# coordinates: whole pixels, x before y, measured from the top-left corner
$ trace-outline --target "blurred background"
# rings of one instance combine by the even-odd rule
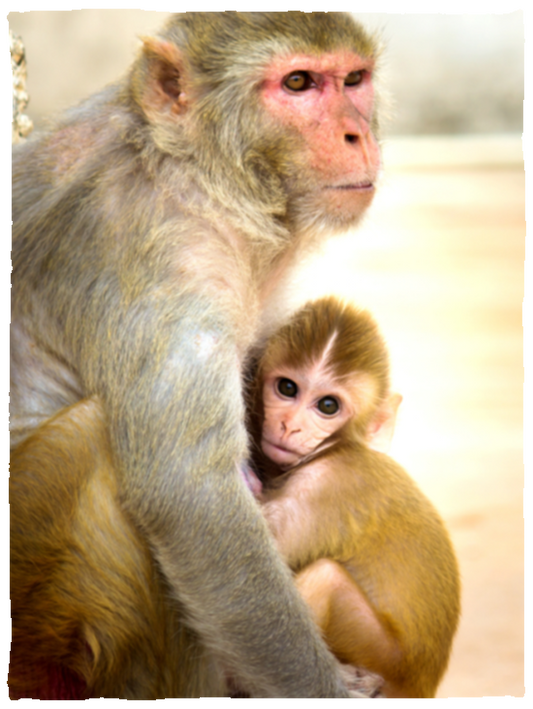
[[[522,310],[525,236],[525,193],[522,136],[524,81],[524,23],[521,11],[507,14],[463,15],[357,14],[363,23],[378,32],[385,46],[380,75],[386,115],[383,132],[383,172],[380,189],[366,221],[356,232],[331,241],[319,256],[303,264],[288,297],[297,302],[326,293],[337,293],[373,311],[390,345],[395,389],[404,395],[391,454],[407,469],[446,519],[459,558],[463,582],[463,614],[449,669],[439,691],[439,697],[524,696],[523,404]],[[24,40],[28,69],[29,114],[37,128],[51,115],[125,73],[138,44],[138,36],[153,33],[168,13],[109,10],[9,13],[9,27]]]
[[[400,135],[522,132],[524,81],[524,29],[522,12],[500,15],[462,15],[356,14],[365,25],[379,33],[385,48],[381,69],[382,79],[392,100],[391,115],[386,127],[389,135]],[[27,112],[38,127],[45,117],[74,103],[125,72],[139,44],[138,37],[156,31],[168,13],[143,11],[103,10],[9,13],[9,25],[25,42],[29,69],[27,86],[31,101]]]

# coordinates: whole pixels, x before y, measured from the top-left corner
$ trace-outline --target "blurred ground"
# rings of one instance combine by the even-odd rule
[[[366,223],[357,232],[329,244],[322,257],[308,267],[295,287],[299,299],[333,291],[373,310],[390,344],[395,388],[404,396],[391,454],[403,464],[445,517],[458,554],[463,583],[462,619],[448,672],[439,690],[439,697],[524,696],[524,622],[522,402],[522,312],[525,225],[524,208],[524,175],[519,137],[476,138],[402,139],[385,144],[386,177]]]

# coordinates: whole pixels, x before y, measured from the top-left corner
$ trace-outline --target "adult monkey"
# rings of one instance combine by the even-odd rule
[[[266,532],[266,527],[237,473],[247,449],[240,381],[242,358],[268,322],[269,305],[300,248],[323,234],[353,226],[371,201],[379,162],[372,82],[376,45],[350,17],[342,14],[258,13],[194,13],[173,17],[157,38],[146,39],[129,75],[71,111],[53,128],[16,149],[13,170],[13,245],[11,422],[14,451],[38,424],[87,395],[97,394],[104,403],[123,507],[149,544],[192,629],[249,691],[260,696],[348,696],[336,669]],[[203,695],[220,690],[207,682]]]

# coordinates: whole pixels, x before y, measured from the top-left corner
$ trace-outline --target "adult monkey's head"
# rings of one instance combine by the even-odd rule
[[[148,119],[157,147],[190,165],[204,189],[227,206],[233,206],[256,222],[256,227],[274,229],[281,235],[309,230],[317,232],[343,229],[355,224],[372,199],[380,161],[376,132],[377,125],[372,77],[377,55],[376,43],[351,16],[340,13],[187,13],[172,17],[158,38],[145,39],[143,51],[132,73],[132,94]]]

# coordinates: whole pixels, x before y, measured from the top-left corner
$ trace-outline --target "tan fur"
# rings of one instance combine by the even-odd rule
[[[459,617],[459,571],[449,536],[437,512],[401,467],[384,454],[369,449],[357,420],[335,433],[328,446],[284,474],[270,461],[265,461],[256,444],[255,464],[266,486],[260,496],[263,512],[282,555],[296,575],[296,582],[334,654],[342,661],[384,677],[383,694],[389,697],[433,697],[445,670]],[[388,384],[386,350],[369,315],[329,298],[309,304],[272,338],[258,367],[259,377],[267,377],[271,367],[282,373],[284,361],[306,370],[317,356],[321,362],[321,348],[327,348],[333,382],[341,366],[346,378],[364,372]],[[364,414],[363,423],[373,431],[375,416],[380,426],[385,415],[374,399]],[[377,385],[386,410],[389,402],[387,389]],[[352,324],[337,331],[341,316]],[[338,333],[331,346],[330,334]],[[358,333],[367,333],[358,343]]]
[[[368,184],[377,173],[379,162],[371,76],[377,55],[373,41],[349,16],[335,13],[189,13],[171,18],[158,37],[146,38],[128,75],[68,112],[49,129],[15,148],[13,167],[13,241],[11,417],[15,466],[22,476],[31,460],[41,490],[48,490],[45,472],[59,467],[73,489],[56,492],[77,519],[85,545],[92,514],[102,514],[111,535],[116,516],[120,540],[101,561],[119,568],[122,543],[126,565],[148,550],[168,586],[169,598],[203,644],[187,639],[171,654],[174,689],[155,689],[141,678],[152,670],[124,670],[136,661],[137,639],[102,685],[107,696],[153,696],[154,692],[211,693],[219,678],[205,680],[204,654],[221,660],[257,696],[348,696],[334,660],[323,643],[276,550],[251,495],[243,487],[237,471],[248,455],[240,377],[245,353],[260,336],[261,323],[269,322],[269,300],[276,297],[300,250],[324,234],[355,225],[373,196]],[[277,82],[275,103],[283,95],[283,66],[297,53],[314,66],[343,66],[344,76],[360,66],[365,68],[365,118],[360,119],[355,106],[361,93],[346,89],[330,98],[329,140],[337,146],[333,168],[306,110],[297,123],[280,112],[268,112],[262,99],[266,80]],[[58,526],[36,528],[34,541],[15,541],[21,560],[12,590],[18,612],[14,644],[10,684],[19,683],[25,657],[33,657],[31,626],[57,614],[57,596],[48,603],[45,588],[37,586],[26,604],[26,586],[33,578],[24,560],[35,544],[61,550],[75,532],[60,510]],[[56,439],[46,422],[80,400],[97,395],[108,428],[102,454],[112,456],[120,504],[109,486],[107,505],[100,510],[95,490],[108,485],[77,459],[86,452]],[[116,607],[129,574],[109,597],[110,613],[101,619],[93,606],[88,620],[110,636],[111,649],[130,630],[160,658],[157,639],[130,621],[123,623]],[[98,667],[123,650],[106,650],[93,625],[85,638]],[[35,523],[32,505],[60,506],[52,487],[46,494],[17,502]],[[75,617],[87,575],[69,567],[70,589]],[[83,643],[74,647],[68,664],[88,678]],[[150,574],[126,595],[130,600],[152,595]],[[50,458],[41,465],[31,449],[50,444]],[[359,124],[372,157],[352,138]],[[125,516],[130,516],[138,539],[124,532]],[[94,572],[93,583],[104,587],[108,571]],[[358,187],[348,190],[327,187],[331,181]],[[337,123],[339,101],[349,130]],[[62,639],[56,652],[69,659]]]
[[[58,698],[47,685],[52,670],[74,676],[83,687],[83,696],[59,698],[110,697],[155,699],[170,696],[219,696],[225,689],[197,636],[179,620],[183,613],[162,576],[143,537],[122,508],[102,406],[94,399],[87,399],[61,413],[35,431],[12,455],[10,483],[11,528],[12,648],[9,679],[10,697]],[[187,656],[195,649],[196,657],[187,674]],[[184,672],[175,672],[180,665]]]

